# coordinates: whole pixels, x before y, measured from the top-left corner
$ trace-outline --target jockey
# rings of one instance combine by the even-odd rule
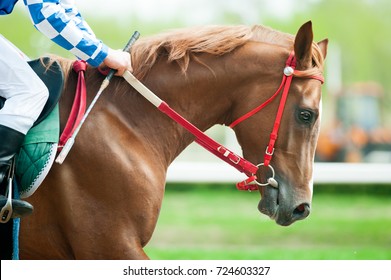
[[[7,176],[9,168],[15,155],[19,150],[27,133],[39,116],[48,98],[48,89],[30,67],[24,58],[13,45],[0,35],[0,96],[6,99],[4,106],[0,110],[0,186],[4,186],[4,180]],[[69,51],[80,59],[84,60],[92,66],[97,67],[103,65],[117,70],[117,75],[121,75],[127,70],[132,71],[130,53],[111,49],[96,37],[94,33],[78,11],[73,0],[23,0],[24,4],[29,12],[32,22],[36,28],[54,42]],[[13,217],[20,217],[32,211],[32,206],[25,201],[13,199]],[[0,15],[10,14],[18,0],[1,0],[0,5]],[[5,205],[7,200],[5,196],[0,195],[0,209]]]

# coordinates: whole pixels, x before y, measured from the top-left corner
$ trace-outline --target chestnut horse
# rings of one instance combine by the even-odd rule
[[[288,225],[309,215],[312,197],[312,180],[314,153],[319,132],[321,109],[321,81],[309,78],[314,75],[321,75],[328,42],[313,43],[312,23],[308,22],[301,27],[295,37],[261,26],[215,26],[192,29],[179,30],[139,40],[133,47],[132,54],[134,73],[143,83],[179,113],[203,131],[216,124],[227,125],[268,99],[277,89],[281,81],[286,60],[293,50],[297,61],[297,67],[286,104],[272,161],[279,187],[275,188],[268,186],[260,187],[261,199],[258,209],[281,225]],[[168,167],[173,161],[194,139],[192,135],[159,111],[131,87],[123,78],[115,77],[95,106],[80,132],[73,148],[63,164],[54,166],[42,185],[28,201],[34,205],[36,211],[30,216],[22,219],[20,235],[20,259],[148,259],[143,249],[151,238],[159,215],[165,188],[165,180]],[[260,112],[236,126],[234,130],[238,141],[242,148],[244,158],[255,164],[262,162],[263,156],[275,118],[278,105],[278,97]],[[65,83],[63,95],[60,101],[61,128],[70,110],[77,79],[75,73],[70,70],[72,61],[58,58],[65,72]],[[86,74],[89,103],[97,92],[103,77],[96,69],[88,68]]]

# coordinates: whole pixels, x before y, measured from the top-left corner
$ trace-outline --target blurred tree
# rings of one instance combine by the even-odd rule
[[[342,68],[342,78],[343,84],[347,85],[355,82],[370,81],[375,81],[381,84],[385,88],[386,94],[383,105],[388,108],[391,106],[391,72],[389,68],[391,64],[391,50],[388,48],[391,43],[391,16],[391,6],[388,1],[384,0],[303,0],[297,3],[303,8],[302,11],[296,9],[296,13],[290,18],[283,20],[278,20],[270,17],[265,20],[266,24],[278,29],[286,31],[290,33],[295,33],[297,28],[304,22],[311,19],[314,27],[315,39],[320,40],[324,38],[329,38],[331,44],[338,45],[341,50]]]

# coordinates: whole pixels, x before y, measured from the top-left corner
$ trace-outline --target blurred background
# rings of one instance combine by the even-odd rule
[[[199,166],[217,166],[219,160],[196,145],[192,145],[176,160],[168,178],[167,190],[158,224],[153,238],[147,248],[150,257],[157,259],[391,259],[391,179],[391,92],[391,6],[387,0],[219,0],[209,1],[165,0],[122,1],[78,0],[78,7],[98,37],[112,48],[121,49],[135,29],[145,37],[171,29],[212,24],[262,24],[294,35],[303,23],[309,20],[313,22],[315,42],[328,37],[330,43],[326,65],[326,82],[323,88],[323,110],[322,127],[316,155],[317,171],[327,179],[315,180],[313,211],[309,218],[287,228],[280,227],[256,211],[259,195],[237,192],[230,176],[235,170],[213,173],[225,173],[226,180],[216,180],[212,177],[203,179],[203,171],[195,172],[193,162]],[[72,58],[70,54],[53,44],[32,26],[23,4],[20,0],[11,15],[0,17],[0,33],[16,45],[30,57],[34,58],[49,53],[53,53]],[[218,125],[207,132],[213,138],[240,154],[240,150],[231,131]],[[175,171],[185,169],[189,172],[181,178]],[[339,180],[335,175],[338,170],[351,170],[345,172]],[[384,179],[379,181],[378,169],[383,169]],[[356,179],[344,180],[351,172]],[[323,173],[324,168],[330,168],[328,173]]]

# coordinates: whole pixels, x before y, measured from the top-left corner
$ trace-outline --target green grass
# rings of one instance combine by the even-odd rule
[[[158,223],[153,238],[146,248],[147,254],[153,259],[194,259],[199,260],[226,259],[233,259],[322,260],[326,259],[339,260],[357,260],[366,259],[370,260],[391,259],[391,194],[387,191],[379,195],[376,186],[353,193],[338,193],[321,191],[323,187],[316,188],[313,202],[312,213],[306,220],[298,222],[288,227],[281,227],[267,217],[259,213],[257,209],[260,194],[256,193],[239,192],[230,187],[215,186],[215,188],[193,187],[187,189],[184,185],[182,189],[169,187],[167,189]]]

